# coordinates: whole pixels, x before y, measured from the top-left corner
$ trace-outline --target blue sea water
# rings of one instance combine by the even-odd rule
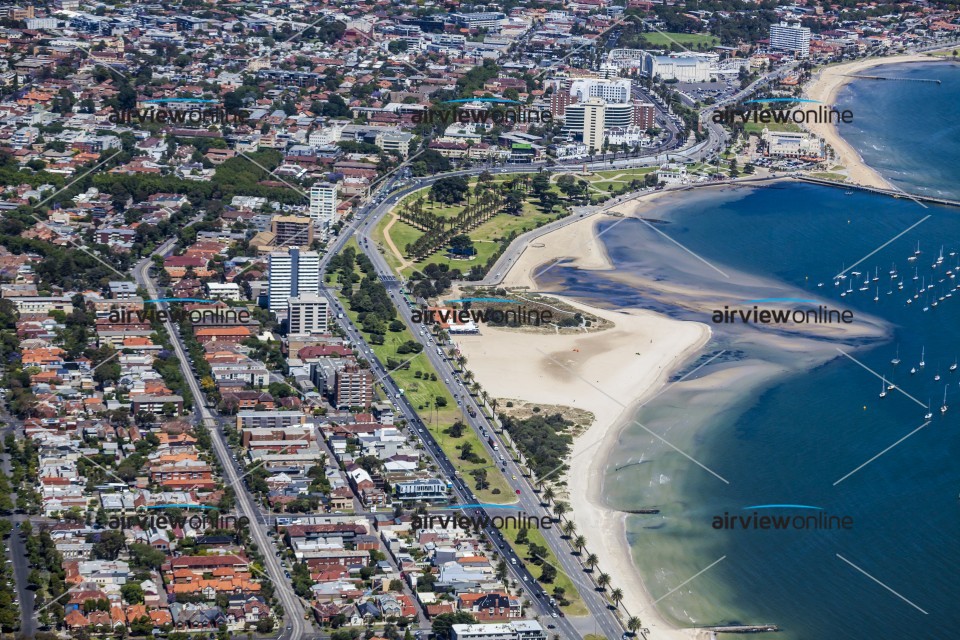
[[[850,109],[853,114],[852,123],[839,125],[839,132],[860,154],[864,161],[897,186],[909,192],[960,198],[960,121],[958,117],[957,100],[960,95],[960,62],[896,65],[877,67],[866,73],[891,78],[932,79],[941,81],[940,85],[926,82],[857,80],[841,89],[834,105],[840,109]]]
[[[669,222],[657,228],[723,272],[754,274],[854,312],[855,318],[874,317],[890,329],[886,336],[856,344],[837,340],[836,348],[854,356],[859,364],[839,353],[820,364],[744,390],[738,401],[712,414],[690,396],[668,391],[638,412],[637,420],[684,450],[699,465],[675,452],[651,454],[657,444],[646,428],[627,426],[609,462],[604,497],[610,507],[626,510],[657,505],[661,515],[628,517],[628,537],[638,566],[661,612],[682,624],[776,623],[784,640],[944,639],[960,636],[960,372],[949,372],[960,350],[960,209],[803,184],[782,184],[717,193],[664,204],[649,215]],[[842,130],[868,163],[905,190],[960,198],[960,136],[953,106],[960,95],[960,66],[926,64],[883,68],[876,76],[938,78],[943,84],[859,80],[841,92],[836,105],[854,111],[856,124]],[[653,267],[644,258],[652,243],[664,243],[647,225],[632,220],[603,223],[603,239],[616,273],[555,268],[540,283],[544,290],[558,290],[603,306],[655,308],[681,318],[711,323],[708,311],[675,308],[630,281],[630,274],[673,283],[670,264]],[[853,520],[850,531],[727,531],[711,526],[718,514],[753,515],[743,507],[769,504],[809,505]],[[801,352],[772,354],[715,324],[716,333],[705,353],[726,353],[696,374],[703,377],[735,360],[764,359],[786,365],[801,358]],[[856,269],[863,272],[846,297],[832,279],[840,270],[869,255]],[[893,392],[880,399],[881,382],[867,367],[910,395]],[[809,510],[782,508],[762,512],[776,515],[809,515]]]

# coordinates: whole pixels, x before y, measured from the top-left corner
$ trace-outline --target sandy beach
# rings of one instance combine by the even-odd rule
[[[624,594],[623,605],[630,615],[640,616],[650,640],[702,639],[710,637],[710,631],[679,628],[659,613],[635,563],[626,535],[626,514],[608,507],[604,499],[605,470],[623,432],[632,422],[638,407],[663,390],[670,375],[691,361],[706,345],[713,334],[707,324],[670,318],[662,314],[642,309],[607,310],[555,295],[570,305],[614,323],[614,328],[587,334],[540,334],[485,327],[480,336],[466,336],[456,339],[479,383],[495,398],[574,407],[592,413],[595,418],[588,430],[576,438],[571,453],[566,485],[574,519],[587,539],[587,551],[598,555],[599,567]],[[644,251],[648,260],[698,272],[696,289],[671,281],[644,281],[631,274],[630,286],[708,319],[710,306],[743,299],[745,291],[774,296],[791,294],[780,283],[738,272],[728,280],[668,243],[651,242]],[[618,216],[600,214],[576,222],[537,239],[527,246],[505,277],[504,286],[536,289],[533,274],[541,274],[557,261],[582,270],[611,270],[612,266],[596,230],[597,224],[625,219]],[[692,403],[709,402],[715,410],[735,400],[729,389],[761,384],[791,368],[753,360],[670,388],[688,387]],[[823,341],[820,327],[797,332],[780,330],[752,330],[743,339],[773,345],[775,353],[787,353],[797,366],[810,366],[835,357],[835,343]],[[651,214],[653,207],[696,195],[666,191],[651,193],[611,209],[628,218]],[[834,326],[830,331],[832,339],[870,340],[884,336],[884,328],[865,319],[856,325]],[[606,224],[603,233],[617,233],[617,224]],[[669,588],[686,578],[671,575]],[[618,279],[622,275],[611,271],[610,278]],[[736,187],[718,186],[719,191]]]
[[[939,59],[925,55],[900,55],[891,57],[873,58],[832,66],[823,69],[804,90],[804,97],[816,100],[832,107],[841,87],[855,79],[849,76],[882,65],[923,62],[934,62]],[[840,162],[845,168],[851,182],[866,186],[885,188],[895,188],[876,171],[867,165],[857,151],[839,135],[837,128],[833,123],[809,123],[805,126],[810,132],[823,138],[835,151]]]
[[[624,604],[632,614],[639,614],[652,640],[706,637],[705,632],[677,629],[659,616],[633,562],[625,537],[623,514],[604,508],[599,500],[601,487],[599,481],[607,445],[616,440],[615,434],[635,405],[663,386],[668,376],[701,349],[710,338],[710,328],[705,324],[680,321],[645,310],[607,311],[562,298],[565,303],[612,322],[614,328],[590,334],[540,335],[487,327],[481,336],[465,336],[457,341],[478,381],[493,397],[522,399],[531,402],[575,407],[591,412],[596,417],[589,429],[575,440],[568,477],[569,497],[577,522],[591,522],[581,528],[588,541],[588,550],[598,555],[600,569],[611,576],[614,584],[625,592]],[[530,272],[555,259],[573,257],[571,265],[581,269],[610,269],[610,264],[594,230],[598,216],[569,225],[532,243],[504,279],[507,286],[533,286]],[[590,477],[598,482],[570,482],[570,478],[584,479]]]

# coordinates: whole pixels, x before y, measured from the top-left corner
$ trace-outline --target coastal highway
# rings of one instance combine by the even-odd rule
[[[377,358],[358,329],[345,313],[337,321],[347,337],[369,363],[372,373],[381,383],[414,435],[419,437],[428,453],[452,487],[453,493],[461,504],[478,504],[480,501],[458,474],[456,467],[446,456],[425,426],[406,396],[402,395],[383,364]],[[550,596],[544,594],[521,558],[515,554],[499,530],[489,525],[483,531],[507,562],[508,570],[533,603],[545,615],[544,624],[549,633],[557,632],[571,640],[582,637],[566,617],[560,617],[561,611],[549,603]],[[325,270],[331,258],[340,251],[358,227],[367,227],[368,217],[374,211],[382,215],[401,194],[392,194],[381,206],[368,205],[362,208],[353,222],[342,230],[339,236],[329,246],[320,263],[321,273]],[[472,508],[464,510],[468,515],[479,516],[483,513],[507,515],[521,509],[529,515],[546,515],[536,498],[523,504],[504,505],[503,509]],[[328,288],[321,286],[321,293],[328,301],[331,308],[342,312],[339,302]],[[396,286],[387,285],[400,314],[406,313],[409,322],[409,310],[396,302]],[[454,377],[447,375],[452,395],[463,393],[453,382]],[[569,547],[559,547],[557,556],[569,554]],[[424,350],[428,357],[435,354],[435,348]],[[619,638],[622,631],[616,631],[610,638]],[[431,359],[438,372],[444,370]],[[378,265],[378,270],[383,274],[389,273]],[[574,578],[582,577],[582,568],[581,573],[573,574]]]
[[[406,396],[402,395],[386,369],[366,343],[363,336],[345,313],[338,321],[346,336],[359,351],[360,356],[368,360],[372,373],[381,383],[407,424],[412,434],[419,437],[428,453],[452,487],[453,494],[462,505],[474,505],[481,502],[458,474],[457,468],[447,457],[415,411]],[[484,532],[501,555],[506,559],[508,568],[518,585],[545,616],[544,625],[553,625],[565,638],[574,639],[581,637],[566,618],[559,617],[560,611],[549,604],[549,595],[545,596],[521,558],[515,554],[499,530],[489,526],[484,528]],[[530,506],[518,504],[504,505],[503,509],[480,507],[462,509],[467,515],[480,517],[483,512],[490,516],[515,514],[518,507],[530,515],[541,515],[542,508],[537,503]],[[332,309],[342,310],[337,300],[330,291],[325,288],[322,292],[329,302]],[[620,631],[609,637],[618,638]],[[545,534],[551,530],[541,529]]]
[[[284,570],[274,552],[274,548],[251,495],[242,483],[229,448],[213,414],[205,405],[205,397],[189,364],[186,349],[169,317],[164,324],[180,364],[181,372],[190,387],[194,400],[195,414],[209,430],[213,447],[221,466],[226,484],[233,488],[239,510],[249,521],[250,534],[256,543],[263,558],[267,574],[283,607],[287,623],[277,640],[300,640],[309,629],[304,619],[305,610],[299,597],[295,594],[289,580],[284,577]],[[137,264],[133,271],[135,281],[146,289],[152,299],[160,298],[155,284],[148,274],[153,261],[148,257]],[[165,256],[171,249],[176,240],[171,238],[158,248],[153,255]]]
[[[517,493],[517,502],[508,506],[532,516],[540,516],[546,513],[538,496],[519,465],[507,454],[509,450],[485,417],[464,383],[446,356],[438,355],[437,348],[443,349],[433,339],[425,326],[412,321],[412,309],[407,306],[399,291],[400,285],[392,276],[384,258],[370,241],[369,232],[379,216],[374,216],[358,235],[362,249],[375,266],[390,294],[398,313],[424,348],[421,357],[426,357],[450,392],[464,411],[463,418],[476,433],[490,457],[495,461],[510,485]],[[608,607],[606,599],[595,590],[569,545],[557,527],[540,530],[560,564],[559,568],[571,578],[595,621],[597,629],[609,639],[619,638],[624,631],[620,622]],[[425,443],[433,439],[418,419],[417,424]],[[433,449],[435,456],[444,456],[438,445],[432,442],[428,445]],[[408,401],[394,388],[395,400],[406,405]],[[460,479],[456,478],[462,492],[470,492]],[[471,406],[477,415],[473,418],[465,410]],[[478,502],[471,494],[465,502],[469,504]],[[541,591],[534,583],[529,583],[536,594]],[[488,438],[494,438],[497,450],[489,443]],[[540,602],[549,606],[549,595]],[[496,531],[497,539],[503,540]]]

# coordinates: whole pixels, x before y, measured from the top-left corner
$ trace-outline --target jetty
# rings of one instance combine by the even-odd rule
[[[806,182],[828,186],[842,188],[846,190],[855,190],[869,192],[888,196],[900,199],[908,199],[926,203],[941,205],[960,208],[960,200],[951,199],[947,198],[909,193],[898,190],[867,186],[820,178],[804,175],[800,175],[799,179]]]
[[[706,630],[718,633],[752,633],[775,632],[781,631],[778,626],[774,624],[761,624],[759,625],[731,625],[704,627],[701,627]]]
[[[887,77],[852,74],[841,74],[847,77],[862,79],[883,80],[904,81],[923,82],[941,84],[941,80],[937,79],[910,78],[898,77]]]

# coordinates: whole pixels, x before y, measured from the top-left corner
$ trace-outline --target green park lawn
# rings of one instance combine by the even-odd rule
[[[547,584],[541,583],[548,594],[552,594],[554,587],[562,587],[565,591],[564,596],[570,603],[562,608],[567,615],[574,616],[586,615],[588,611],[579,594],[579,590],[570,577],[566,575],[560,567],[556,557],[540,531],[529,527],[527,531],[529,541],[548,550],[543,559],[557,569],[556,576],[552,583]],[[528,559],[527,546],[516,543],[518,532],[517,527],[504,527],[502,531],[504,535],[521,558]],[[527,566],[538,579],[542,570],[529,561]],[[581,581],[581,585],[589,579],[585,577]]]
[[[651,46],[658,47],[669,48],[671,44],[677,43],[685,47],[696,48],[700,45],[713,47],[720,44],[718,37],[707,34],[694,34],[663,32],[649,32],[642,35]]]
[[[407,268],[400,269],[400,263],[387,247],[384,231],[391,217],[385,216],[374,230],[375,241],[384,245],[388,264],[401,275],[407,277],[414,271],[422,271],[430,264],[446,264],[452,269],[456,268],[466,273],[475,265],[485,265],[490,257],[499,251],[500,240],[515,231],[519,234],[542,225],[556,218],[558,212],[551,215],[543,213],[532,203],[532,196],[523,204],[523,215],[519,216],[500,214],[483,223],[468,234],[474,242],[477,253],[469,260],[448,258],[443,251],[439,251]],[[400,253],[423,234],[405,222],[397,221],[389,228],[389,234]],[[427,209],[437,215],[451,217],[462,211],[463,205],[447,206],[436,205]],[[506,182],[512,175],[497,175],[493,180],[494,183]],[[405,201],[412,201],[424,193],[425,189],[406,196]],[[563,196],[554,183],[551,188],[559,195]],[[470,180],[471,189],[477,180]]]
[[[444,432],[456,421],[463,418],[462,413],[441,379],[431,380],[437,373],[423,355],[397,353],[401,344],[414,339],[410,329],[406,328],[399,332],[388,331],[383,345],[371,345],[372,350],[388,369],[394,368],[388,362],[402,363],[409,360],[409,368],[392,370],[390,374],[418,412],[424,423],[437,440],[445,453],[461,473],[464,480],[482,501],[507,504],[515,501],[515,493],[483,447],[476,433],[468,428],[460,438],[453,438]],[[468,472],[481,468],[487,469],[487,481],[490,485],[482,489],[477,488],[475,478]],[[470,462],[460,459],[460,447],[469,442],[479,461]],[[358,313],[349,310],[347,302],[339,288],[335,286],[336,294],[351,320],[359,327]],[[446,401],[445,406],[437,408],[435,400],[439,397]],[[358,249],[355,239],[351,239],[346,246]]]

